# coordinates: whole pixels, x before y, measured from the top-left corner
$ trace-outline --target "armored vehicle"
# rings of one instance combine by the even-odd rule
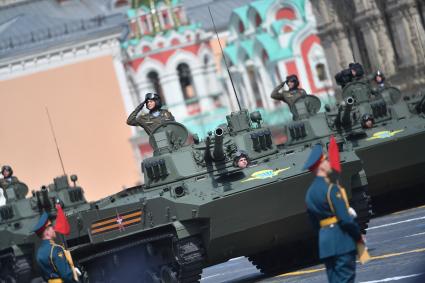
[[[311,95],[296,102],[298,111],[303,113],[301,120],[288,124],[285,129],[288,136],[288,143],[284,146],[293,147],[311,143],[311,139],[324,137],[334,134],[337,138],[339,145],[346,150],[353,150],[363,162],[363,167],[367,176],[369,192],[376,204],[387,195],[402,190],[416,188],[425,184],[425,150],[423,146],[425,139],[425,93],[403,97],[400,91],[394,87],[386,87],[378,90],[371,88],[370,83],[358,81],[349,83],[345,86],[342,93],[343,102],[334,107],[326,106],[326,113],[316,113],[321,101]],[[362,122],[362,117],[372,117],[374,123],[367,125]]]
[[[25,184],[19,183],[5,189],[6,204],[0,207],[0,282],[10,282],[27,283],[39,276],[34,258],[35,251],[40,241],[31,231],[43,211],[49,212],[52,216],[56,213],[55,206],[56,201],[60,202],[64,208],[65,212],[69,213],[77,209],[89,209],[89,204],[85,201],[83,189],[76,185],[77,176],[72,175],[70,179],[74,182],[73,186],[70,186],[67,175],[55,178],[52,185],[44,186],[39,191],[32,191],[30,197],[24,198],[29,191]]]
[[[188,132],[184,126],[175,122],[168,122],[154,130],[149,140],[154,150],[153,157],[145,159],[142,163],[145,184],[122,191],[92,204],[93,209],[70,215],[71,235],[66,238],[67,246],[71,249],[74,259],[85,273],[84,280],[92,282],[199,282],[203,267],[223,262],[238,256],[247,256],[263,272],[269,274],[302,266],[315,259],[314,233],[307,217],[304,201],[305,193],[313,178],[312,173],[301,169],[311,150],[311,145],[322,142],[325,146],[329,139],[316,139],[303,147],[278,149],[273,142],[270,130],[261,126],[261,114],[244,110],[227,115],[227,122],[202,140],[194,135],[192,144],[187,144]],[[367,183],[362,172],[361,160],[351,151],[341,151],[343,172],[341,182],[347,188],[349,196],[356,195],[355,208],[360,211],[368,199],[361,196]],[[251,165],[244,169],[236,168],[233,163],[234,156],[243,149],[249,157]],[[365,226],[369,219],[363,219]]]

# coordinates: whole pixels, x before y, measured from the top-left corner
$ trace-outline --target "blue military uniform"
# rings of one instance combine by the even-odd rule
[[[353,218],[348,212],[346,200],[344,200],[344,192],[337,185],[328,183],[323,177],[317,175],[307,192],[305,200],[309,216],[314,227],[319,232],[319,254],[320,258],[325,264],[327,271],[329,282],[354,282],[355,274],[356,246],[356,242],[361,239],[361,235],[359,227]],[[316,145],[313,149],[303,169],[310,168],[322,160],[322,149],[321,145]]]
[[[37,252],[36,259],[44,278],[49,283],[73,283],[78,281],[74,280],[73,269],[68,261],[65,253],[65,249],[61,246],[56,244],[53,240],[43,240]],[[50,224],[47,213],[44,213],[35,227],[34,226],[33,232],[37,233],[41,229],[45,229],[46,226]]]

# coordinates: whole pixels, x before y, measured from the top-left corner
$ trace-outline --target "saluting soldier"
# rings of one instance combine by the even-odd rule
[[[48,283],[73,283],[78,282],[78,276],[79,272],[73,265],[72,259],[69,252],[63,247],[55,243],[56,233],[51,222],[48,218],[48,214],[44,212],[33,229],[33,232],[37,234],[42,240],[42,242],[37,252],[36,260],[44,278]]]
[[[298,113],[295,107],[295,102],[299,97],[303,97],[307,95],[306,91],[299,87],[299,82],[298,77],[294,74],[293,74],[286,77],[286,81],[280,84],[272,91],[271,98],[276,100],[280,100],[287,104],[293,116],[293,120],[299,120]],[[288,86],[288,90],[283,90],[286,83]]]
[[[340,189],[337,185],[331,182],[329,177],[332,170],[330,163],[322,151],[322,146],[318,144],[313,147],[309,157],[304,166],[304,169],[308,169],[313,172],[316,176],[313,182],[308,189],[305,199],[308,213],[311,219],[313,226],[319,232],[319,257],[325,264],[329,282],[334,283],[354,282],[355,276],[357,246],[357,242],[364,242],[359,227],[354,218],[354,211],[348,207],[348,202],[346,198],[345,191]]]
[[[168,110],[162,109],[161,110],[162,104],[161,100],[158,94],[154,93],[147,93],[145,96],[145,100],[130,114],[127,120],[127,124],[133,126],[140,126],[145,130],[148,135],[150,135],[156,127],[167,121],[173,121],[175,120],[172,114]],[[149,112],[138,115],[145,105]]]

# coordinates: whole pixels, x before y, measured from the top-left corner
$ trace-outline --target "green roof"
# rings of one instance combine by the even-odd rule
[[[134,9],[128,9],[127,12],[128,19],[129,17],[130,19],[136,17],[136,10]]]
[[[267,33],[264,33],[256,35],[256,39],[261,45],[265,50],[268,56],[270,61],[275,61],[292,57],[293,53],[292,49],[289,47],[281,47],[277,39],[271,35]]]
[[[233,14],[235,14],[242,22],[245,28],[247,28],[248,24],[248,12],[249,6],[247,5],[243,6],[242,6],[233,10]]]
[[[232,64],[235,65],[238,63],[237,57],[237,53],[238,49],[236,45],[232,44],[228,44],[224,49],[224,52],[226,56],[230,59]]]
[[[260,1],[256,1],[251,3],[249,6],[253,8],[257,11],[263,21],[265,19],[267,12],[270,6],[275,0],[262,0]]]
[[[249,58],[252,58],[254,47],[254,41],[252,40],[244,40],[240,42],[242,47],[248,55]]]

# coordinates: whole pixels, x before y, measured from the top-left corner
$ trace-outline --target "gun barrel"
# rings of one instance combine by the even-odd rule
[[[345,99],[345,104],[344,111],[342,117],[342,124],[345,125],[350,125],[351,123],[351,115],[352,108],[354,104],[354,98],[350,96]]]
[[[215,161],[219,161],[224,159],[225,158],[223,146],[223,138],[224,132],[222,128],[217,128],[214,132],[214,136],[215,136],[214,140],[214,144],[213,157]]]

